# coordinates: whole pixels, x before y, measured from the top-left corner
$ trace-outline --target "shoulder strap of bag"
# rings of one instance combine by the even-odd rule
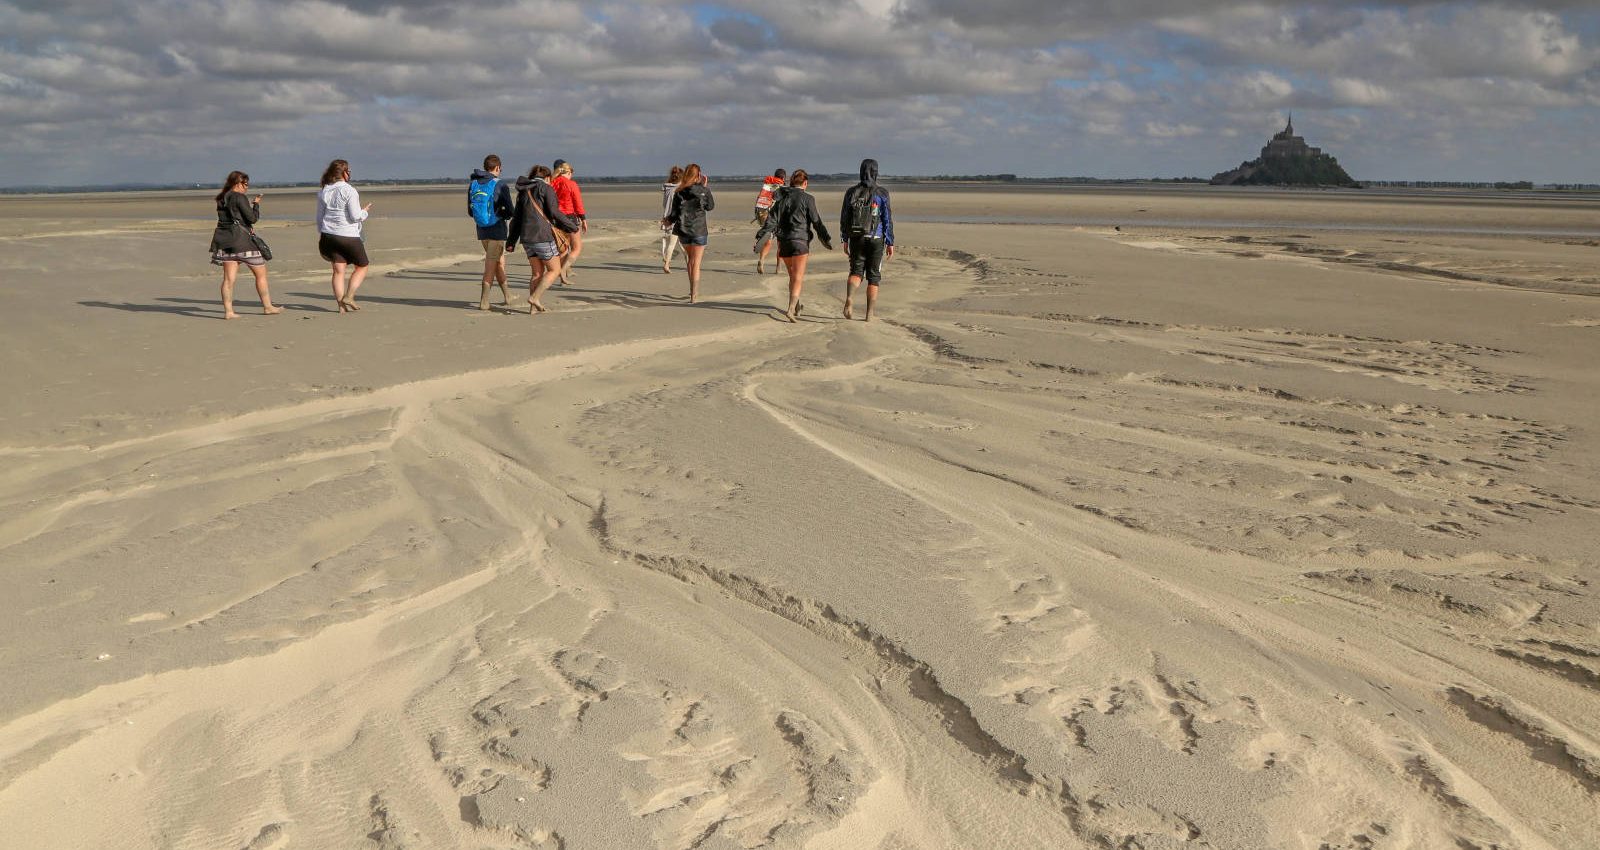
[[[230,225],[243,227],[247,232],[253,233],[253,229],[248,225],[240,221],[234,216],[230,198],[223,201],[223,211],[227,213]]]

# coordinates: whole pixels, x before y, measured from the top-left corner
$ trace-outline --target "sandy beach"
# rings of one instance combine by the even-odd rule
[[[269,190],[262,211],[278,316],[261,316],[246,281],[225,323],[206,249],[213,221],[210,191],[0,198],[0,846],[25,848],[587,848],[922,850],[945,848],[1519,848],[1600,848],[1600,198],[1456,194],[892,186],[899,240],[872,324],[840,318],[844,258],[815,247],[799,324],[783,323],[784,278],[754,272],[747,186],[718,183],[700,305],[688,305],[681,256],[660,273],[656,186],[586,188],[592,227],[573,282],[546,295],[551,314],[476,309],[482,264],[458,188],[364,189],[373,266],[356,315],[337,314],[311,222],[310,190]],[[841,186],[816,188],[823,216],[836,219]],[[511,259],[512,294],[527,299],[527,264]]]

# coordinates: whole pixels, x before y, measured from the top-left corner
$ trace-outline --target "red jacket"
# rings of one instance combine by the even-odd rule
[[[581,192],[578,185],[570,176],[562,175],[551,180],[550,184],[555,190],[561,212],[569,216],[584,218],[586,214],[582,203]]]

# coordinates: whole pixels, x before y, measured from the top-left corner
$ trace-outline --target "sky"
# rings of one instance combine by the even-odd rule
[[[763,174],[776,167],[852,173],[863,156],[880,159],[884,173],[1124,177],[1210,176],[1252,158],[1292,111],[1297,132],[1335,156],[1356,179],[1600,182],[1600,2],[1239,2],[1203,0],[737,0],[687,3],[662,0],[0,0],[0,186],[219,182],[236,167],[259,181],[314,181],[331,158],[346,158],[360,178],[463,176],[492,151],[514,172],[565,157],[584,175],[650,175],[693,160],[711,174]]]

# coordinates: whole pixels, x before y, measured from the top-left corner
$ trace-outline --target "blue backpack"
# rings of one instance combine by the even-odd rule
[[[495,197],[499,182],[498,178],[494,178],[485,183],[475,181],[469,182],[469,212],[479,227],[489,227],[498,224],[500,219],[495,210]]]

